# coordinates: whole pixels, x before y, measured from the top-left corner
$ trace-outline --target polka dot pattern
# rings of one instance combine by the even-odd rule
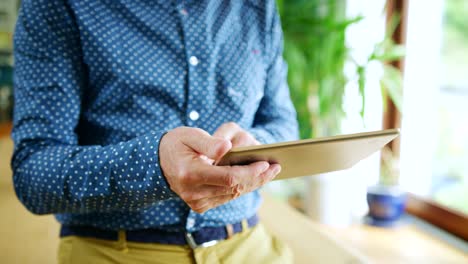
[[[234,121],[264,143],[296,139],[297,125],[286,82],[286,66],[282,58],[282,33],[274,1],[246,0],[217,1],[201,0],[23,0],[15,34],[15,101],[13,138],[16,144],[11,166],[14,172],[14,186],[18,196],[28,209],[37,214],[54,213],[61,223],[93,226],[105,229],[137,229],[161,227],[194,231],[205,226],[219,226],[239,221],[254,214],[259,206],[260,198],[257,192],[250,193],[219,207],[200,214],[193,212],[169,187],[160,169],[158,152],[160,139],[167,131],[179,126],[199,127],[212,134],[222,123]]]

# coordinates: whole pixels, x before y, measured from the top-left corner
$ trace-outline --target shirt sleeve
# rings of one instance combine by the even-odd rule
[[[159,166],[159,142],[165,131],[158,131],[113,145],[103,146],[79,146],[75,129],[79,121],[81,105],[87,83],[86,68],[82,60],[79,32],[71,10],[63,0],[26,0],[22,2],[15,33],[15,56],[14,93],[15,101],[13,138],[15,146],[11,164],[13,169],[15,190],[22,203],[32,212],[38,214],[125,211],[133,211],[176,196],[170,189]]]
[[[282,56],[283,50],[283,34],[280,19],[276,7],[275,1],[266,1],[270,7],[266,8],[271,12],[266,12],[272,19],[267,19],[269,25],[267,28],[266,41],[267,45],[268,65],[266,83],[264,90],[264,95],[261,101],[255,117],[253,127],[247,130],[261,143],[266,144],[276,142],[294,140],[298,138],[298,126],[294,107],[290,98],[289,89],[287,82],[287,65]]]

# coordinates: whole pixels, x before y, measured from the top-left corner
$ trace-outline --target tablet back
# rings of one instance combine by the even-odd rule
[[[282,172],[274,179],[283,179],[310,175],[346,169],[350,168],[361,160],[384,147],[388,143],[398,136],[399,132],[397,129],[391,129],[378,131],[336,136],[271,144],[239,148],[233,149],[220,160],[216,165],[243,165],[262,160],[272,163],[279,163],[282,167]]]

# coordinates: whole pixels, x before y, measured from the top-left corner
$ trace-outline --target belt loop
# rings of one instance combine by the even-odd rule
[[[127,253],[128,251],[126,235],[126,231],[124,230],[119,230],[118,233],[118,239],[117,244],[118,250],[122,251],[123,253]]]
[[[249,227],[247,219],[245,219],[241,221],[242,229],[242,231],[245,231],[249,229]]]

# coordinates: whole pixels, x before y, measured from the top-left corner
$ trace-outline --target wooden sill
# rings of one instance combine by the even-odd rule
[[[411,216],[404,216],[400,224],[391,228],[384,228],[365,225],[366,224],[355,223],[350,226],[342,227],[333,227],[323,225],[323,230],[326,230],[337,236],[349,246],[359,250],[364,256],[368,258],[369,263],[422,263],[426,264],[437,263],[468,263],[468,256],[465,252],[464,247],[458,247],[453,244],[436,233],[432,233],[428,228],[420,223],[423,221]]]
[[[8,122],[6,123],[1,123],[0,126],[0,137],[9,137],[12,129],[12,122]]]
[[[468,217],[463,214],[427,199],[423,198],[413,194],[408,194],[408,199],[406,207],[406,211],[410,214],[422,219],[454,235],[468,242]]]

